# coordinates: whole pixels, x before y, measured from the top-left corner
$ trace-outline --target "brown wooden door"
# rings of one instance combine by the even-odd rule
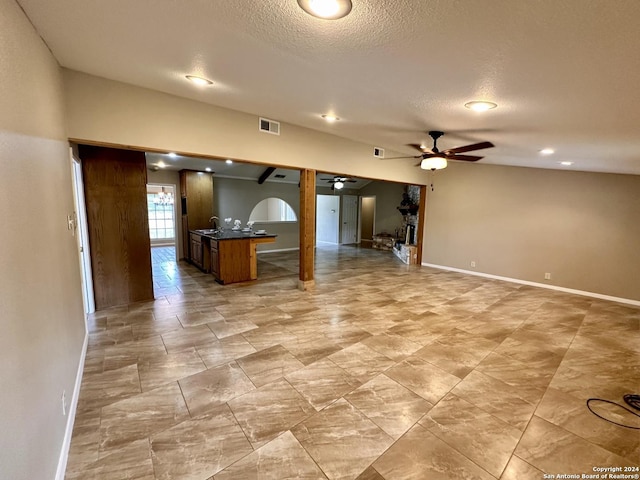
[[[79,154],[82,162],[94,288],[95,302],[98,310],[134,302],[154,299],[153,291],[150,244],[146,195],[146,166],[144,153],[110,148],[79,145]]]

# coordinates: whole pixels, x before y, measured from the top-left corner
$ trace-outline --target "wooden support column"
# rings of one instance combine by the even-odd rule
[[[427,186],[420,186],[420,200],[418,214],[417,250],[417,264],[422,266],[422,254],[424,237],[424,233],[426,217],[426,208]]]
[[[306,290],[314,285],[314,264],[315,226],[316,210],[315,206],[316,198],[316,171],[304,169],[300,171],[300,216],[299,220],[300,230],[300,238],[299,277],[298,288],[301,290]]]

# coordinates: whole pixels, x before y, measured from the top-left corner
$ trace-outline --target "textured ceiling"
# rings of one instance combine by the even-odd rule
[[[336,21],[319,20],[302,11],[295,0],[195,0],[187,2],[172,0],[18,0],[62,66],[73,69],[327,132],[409,154],[414,152],[405,145],[429,140],[426,130],[437,129],[447,132],[438,144],[441,149],[487,140],[497,147],[483,152],[483,163],[550,168],[640,174],[640,35],[637,24],[640,14],[640,0],[473,0],[354,0],[351,15]],[[498,103],[498,109],[481,114],[464,109],[464,102],[480,99]],[[198,88],[184,80],[186,74],[202,75],[216,82],[212,87]],[[319,115],[332,112],[342,119],[334,124],[326,124]],[[540,156],[539,149],[553,147],[556,155]],[[574,161],[571,167],[559,166],[560,161]]]

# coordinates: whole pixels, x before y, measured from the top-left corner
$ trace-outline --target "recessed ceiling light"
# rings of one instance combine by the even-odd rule
[[[156,166],[160,168],[165,168],[166,166],[166,164],[162,161],[158,161],[160,162],[157,162]]]
[[[327,122],[332,123],[337,121],[340,120],[337,116],[330,114],[323,114],[322,116]]]
[[[465,104],[464,106],[467,108],[477,112],[482,112],[496,108],[497,104],[492,102],[484,101],[472,101]]]
[[[551,148],[547,148],[540,150],[540,152],[543,155],[551,155],[555,153],[555,150]]]
[[[339,19],[349,14],[352,8],[351,0],[298,0],[298,4],[304,11],[313,16],[319,18],[331,20]]]
[[[231,164],[234,162],[230,159],[226,159],[225,163],[227,164]]]
[[[574,162],[568,161],[567,161],[558,162],[562,165],[565,166],[569,166],[573,165]]]
[[[208,172],[210,172],[213,170],[209,167],[207,167],[204,169]]]
[[[167,154],[168,156],[173,158],[177,157],[177,154],[173,152],[171,152]]]
[[[213,84],[213,82],[212,81],[202,77],[191,75],[186,75],[185,77],[193,83],[199,86],[207,86]]]

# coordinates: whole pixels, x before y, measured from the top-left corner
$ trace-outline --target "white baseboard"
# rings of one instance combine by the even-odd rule
[[[273,253],[291,251],[295,251],[299,250],[299,247],[295,247],[291,248],[278,249],[270,250],[263,250],[257,251],[257,254],[268,253]]]
[[[596,293],[573,289],[547,284],[534,282],[484,273],[480,272],[439,265],[426,263],[422,263],[423,266],[444,270],[457,272],[477,276],[521,284],[548,289],[585,296],[636,306],[640,306],[640,301]]]
[[[73,431],[74,423],[78,402],[82,380],[87,349],[88,345],[88,331],[85,331],[85,335],[77,371],[74,389],[67,415],[67,423],[56,474],[55,480],[64,480],[66,469],[70,445]]]

